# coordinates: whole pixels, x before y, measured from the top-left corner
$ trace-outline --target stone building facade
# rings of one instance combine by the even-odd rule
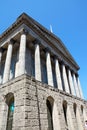
[[[79,67],[73,58],[60,39],[37,22],[26,14],[24,13],[18,17],[16,21],[0,36],[0,130],[84,130],[84,122],[87,118],[87,101],[84,100],[79,79],[78,71]]]

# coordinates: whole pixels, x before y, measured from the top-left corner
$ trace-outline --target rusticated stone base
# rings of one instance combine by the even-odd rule
[[[26,75],[22,75],[22,76],[16,78],[3,85],[0,86],[0,130],[6,130],[7,112],[8,110],[5,109],[5,101],[8,99],[5,99],[6,95],[10,93],[13,93],[14,97],[15,108],[14,112],[13,121],[13,129],[11,130],[51,130],[50,126],[47,125],[49,125],[49,121],[47,113],[47,105],[46,103],[47,99],[52,100],[53,98],[53,108],[52,106],[53,114],[55,115],[52,115],[53,121],[53,127],[55,127],[54,130],[65,130],[66,128],[66,127],[70,130],[83,130],[84,125],[84,121],[87,114],[87,103],[86,101],[76,97],[57,89],[55,89],[52,87],[35,80],[34,78]],[[66,113],[67,119],[67,124],[64,117],[63,104],[65,101],[67,105],[67,115]],[[76,104],[77,114],[78,115],[75,115],[74,108],[74,104]],[[80,126],[78,129],[78,125],[80,122]]]

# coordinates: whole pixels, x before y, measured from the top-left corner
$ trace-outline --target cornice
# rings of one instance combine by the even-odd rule
[[[78,65],[75,61],[74,59],[69,52],[65,46],[60,39],[48,30],[45,28],[40,24],[29,16],[27,14],[23,13],[24,14],[21,14],[13,24],[3,33],[2,34],[1,36],[0,34],[0,42],[6,37],[9,35],[20,26],[20,25],[25,24],[29,27],[35,32],[39,34],[41,38],[42,37],[47,43],[49,43],[53,46],[55,47],[53,48],[56,48],[60,54],[64,57],[65,57],[65,60],[67,60],[72,63],[74,67],[75,66],[76,69],[79,70],[79,66]],[[54,42],[58,43],[60,47],[58,48],[55,46],[53,42]],[[64,50],[66,54],[66,56],[63,51]],[[63,50],[62,50],[59,48],[63,48]]]

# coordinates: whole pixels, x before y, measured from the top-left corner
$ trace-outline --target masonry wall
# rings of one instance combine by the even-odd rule
[[[65,93],[61,91],[59,91],[53,88],[53,90],[50,86],[46,85],[43,85],[38,82],[37,84],[38,94],[39,107],[40,111],[40,116],[41,130],[46,130],[48,129],[48,125],[47,110],[46,101],[48,97],[54,99],[54,103],[55,103],[57,107],[56,116],[54,117],[55,119],[57,115],[57,122],[59,127],[55,128],[57,127],[53,128],[56,130],[64,130],[68,128],[70,130],[83,130],[85,117],[83,114],[83,112],[81,110],[81,104],[83,107],[83,111],[85,111],[86,117],[87,119],[87,102],[83,101],[85,100],[80,100],[80,99]],[[67,125],[66,125],[64,117],[63,104],[64,101],[68,102],[67,103]],[[77,113],[76,118],[75,116],[73,106],[74,102],[76,104],[78,111],[78,115]],[[80,121],[78,121],[79,119],[80,117]],[[69,110],[68,108],[69,106]],[[55,127],[55,124],[54,125]]]
[[[83,112],[84,110],[87,117],[87,102],[71,95],[66,93],[62,91],[60,91],[51,87],[46,84],[42,84],[41,82],[37,81],[32,77],[24,75],[21,76],[16,78],[1,86],[0,87],[0,130],[6,130],[7,115],[8,111],[6,101],[9,96],[5,96],[8,95],[11,93],[13,93],[14,97],[15,108],[14,112],[13,121],[13,129],[11,130],[49,130],[48,127],[48,119],[49,121],[47,114],[47,106],[46,102],[48,98],[51,102],[51,98],[54,102],[53,103],[53,117],[52,115],[53,120],[53,124],[54,130],[64,130],[67,128],[71,130],[83,130],[84,122],[85,118],[83,113],[81,109],[81,105],[83,108]],[[66,102],[67,104],[67,125],[64,116],[63,106],[63,102]],[[76,117],[75,115],[73,107],[73,104],[76,104],[78,111]],[[76,119],[79,118],[80,118],[80,120]],[[79,123],[79,128],[78,126]]]

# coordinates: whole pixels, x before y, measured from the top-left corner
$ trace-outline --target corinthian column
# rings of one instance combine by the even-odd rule
[[[55,58],[55,70],[57,83],[58,89],[63,90],[62,85],[61,76],[60,71],[59,62],[57,58]]]
[[[48,84],[49,85],[53,86],[53,80],[52,69],[51,62],[50,53],[48,49],[46,51],[46,62],[47,72]]]
[[[6,58],[4,70],[3,83],[7,82],[9,79],[10,72],[11,60],[13,47],[14,40],[10,40],[8,47]]]
[[[70,69],[68,69],[69,82],[71,90],[72,95],[75,95],[75,91],[73,81]]]
[[[34,43],[35,43],[35,76],[36,80],[42,81],[41,80],[41,68],[40,55],[40,46],[39,48],[40,41],[36,39]]]
[[[26,49],[26,38],[27,32],[24,28],[23,30],[20,38],[20,42],[19,53],[19,67],[18,76],[24,74],[25,72],[25,63]]]
[[[67,93],[70,93],[68,82],[66,71],[65,66],[66,65],[62,64],[62,71],[63,79],[65,90]]]

